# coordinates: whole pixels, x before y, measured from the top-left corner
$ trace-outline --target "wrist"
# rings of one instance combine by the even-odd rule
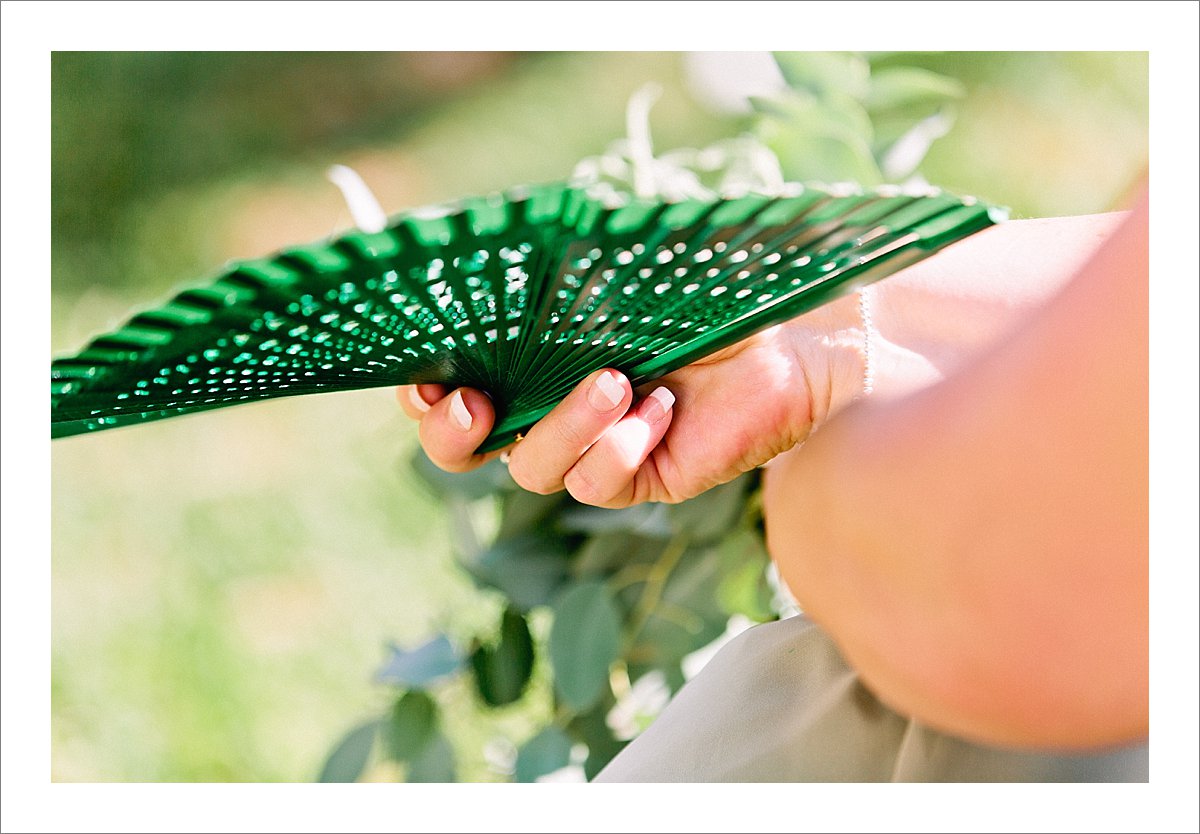
[[[869,362],[867,330],[862,313],[859,296],[855,293],[824,305],[784,324],[783,331],[787,347],[807,387],[808,411],[799,418],[806,423],[795,435],[804,439],[853,402],[863,396],[868,387],[871,367]]]

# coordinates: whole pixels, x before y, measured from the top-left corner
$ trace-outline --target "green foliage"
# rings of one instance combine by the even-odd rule
[[[551,726],[543,730],[522,746],[517,757],[514,776],[516,782],[533,782],[539,777],[564,768],[569,764],[572,745],[571,738],[558,728]]]
[[[583,748],[582,775],[592,779],[654,716],[642,714],[628,721],[635,688],[658,679],[671,695],[685,683],[685,658],[723,636],[732,616],[763,623],[779,616],[763,536],[759,474],[754,471],[678,505],[645,504],[615,511],[581,505],[563,493],[543,497],[517,490],[504,467],[495,462],[467,475],[444,474],[418,452],[412,466],[453,517],[459,562],[484,594],[499,598],[502,612],[493,633],[476,634],[468,640],[470,661],[440,679],[395,673],[408,662],[394,652],[379,679],[394,686],[426,686],[428,694],[406,693],[384,726],[394,729],[401,714],[422,751],[385,745],[393,759],[411,761],[408,779],[427,778],[438,769],[422,763],[450,751],[438,745],[436,700],[451,697],[453,680],[466,674],[481,705],[496,717],[496,733],[517,750],[512,766],[493,769],[524,783],[580,763],[574,753]],[[777,59],[789,89],[775,98],[755,100],[754,135],[695,153],[674,152],[655,161],[656,188],[684,192],[719,182],[722,187],[756,189],[765,145],[774,152],[786,180],[855,181],[866,186],[912,178],[933,141],[950,128],[953,103],[964,96],[964,85],[947,75],[904,63],[904,56],[845,53],[778,54]],[[630,190],[631,167],[620,151],[580,164],[610,190]],[[505,736],[500,719],[524,708],[532,720],[519,737]],[[485,531],[477,519],[495,513],[494,532]],[[547,697],[552,708],[541,712],[532,705]]]
[[[622,510],[605,510],[579,504],[565,494],[538,496],[518,489],[503,466],[495,462],[463,477],[438,472],[418,450],[411,465],[457,520],[459,542],[458,560],[483,593],[504,602],[493,631],[475,634],[464,653],[454,649],[449,636],[440,635],[411,651],[392,646],[375,680],[398,690],[391,712],[378,722],[382,758],[405,765],[408,781],[453,775],[453,750],[442,731],[440,700],[455,698],[455,684],[465,677],[480,706],[501,717],[548,693],[553,707],[518,748],[512,774],[515,781],[530,781],[568,766],[575,744],[587,750],[582,771],[591,778],[627,743],[610,726],[609,715],[635,680],[658,669],[672,692],[684,683],[682,659],[722,635],[732,613],[773,619],[756,500],[758,473],[750,473],[680,505],[640,505]],[[484,531],[487,509],[497,513],[492,534]],[[331,757],[345,760],[344,741]],[[538,687],[539,668],[549,680]],[[530,626],[548,619],[549,629]],[[361,748],[366,729],[355,739]]]
[[[388,715],[356,726],[335,747],[324,763],[318,782],[355,782],[368,770],[373,754],[377,754],[384,760],[407,767],[407,782],[453,782],[456,775],[456,758],[453,746],[442,730],[439,705],[426,692],[413,690],[400,695],[395,701]]]
[[[858,53],[777,53],[776,58],[789,89],[778,98],[754,100],[758,116],[755,133],[776,153],[786,178],[805,181],[853,181],[867,186],[901,180],[913,174],[932,141],[947,131],[952,120],[951,103],[965,95],[965,88],[957,80],[922,68],[907,66],[874,67],[870,58]]]
[[[521,612],[509,607],[503,614],[498,643],[494,646],[478,645],[471,656],[471,663],[477,689],[484,702],[494,707],[510,704],[519,698],[528,684],[533,671],[535,650],[532,636]]]
[[[570,587],[559,599],[554,608],[554,623],[549,642],[550,658],[554,666],[556,690],[563,703],[577,711],[585,710],[598,700],[607,681],[610,665],[617,659],[619,648],[619,614],[606,584],[600,581],[585,581]]]
[[[318,778],[318,782],[329,783],[355,782],[365,769],[375,744],[381,724],[379,720],[372,720],[357,726],[348,732],[337,744],[329,755]]]
[[[410,762],[407,775],[407,782],[442,783],[455,781],[456,767],[455,753],[449,740],[443,733],[438,732],[433,735],[419,752]]]
[[[649,507],[613,514],[511,489],[503,466],[454,476],[428,466],[431,477],[477,485],[474,501],[456,502],[419,495],[412,476],[390,472],[392,445],[416,432],[368,392],[267,405],[238,414],[99,437],[53,450],[51,776],[57,781],[290,781],[317,776],[322,755],[337,747],[327,778],[421,778],[412,763],[390,767],[375,727],[339,740],[368,695],[380,720],[409,689],[427,690],[439,707],[438,731],[454,746],[456,779],[507,779],[527,741],[551,726],[588,751],[583,771],[590,776],[623,745],[605,721],[617,698],[607,686],[599,703],[581,715],[555,712],[552,666],[545,650],[552,609],[538,604],[526,617],[536,651],[533,674],[518,700],[496,709],[476,694],[470,647],[498,644],[505,594],[449,566],[447,538],[464,561],[496,540],[546,527],[567,544],[571,578],[609,579],[626,564],[651,564],[671,533],[671,507]],[[737,126],[698,112],[680,83],[679,56],[661,53],[493,54],[483,66],[516,68],[468,90],[470,71],[410,72],[408,61],[448,61],[445,55],[298,53],[56,53],[52,58],[52,342],[59,353],[226,258],[268,251],[278,242],[238,207],[300,241],[346,223],[320,172],[333,161],[357,165],[390,210],[560,176],[622,129],[626,96],[651,77],[666,88],[651,117],[656,149],[713,142]],[[886,70],[921,69],[966,85],[950,134],[933,145],[919,170],[937,185],[1012,206],[1019,217],[1112,211],[1146,165],[1147,53],[870,53],[870,80],[879,87],[860,103],[872,118],[872,155],[888,134]],[[774,617],[760,534],[750,521],[710,546],[719,551],[717,606],[757,621]],[[378,639],[400,634],[413,652],[438,630],[460,660],[450,673],[422,680],[409,669],[369,687],[370,672],[396,658]],[[737,184],[728,157],[752,170],[763,155],[752,135],[661,156],[685,161],[705,188]],[[751,128],[774,146],[810,127],[760,111]],[[614,666],[614,686],[643,669],[620,660]],[[463,510],[475,513],[471,531],[458,520]],[[461,54],[455,62],[478,65],[479,55]],[[844,179],[832,166],[819,179]],[[501,754],[481,754],[490,740]]]
[[[499,595],[504,605],[496,635],[476,635],[470,640],[469,663],[460,667],[445,635],[408,654],[395,648],[377,679],[409,691],[401,696],[384,725],[385,754],[396,762],[409,762],[409,780],[453,774],[452,750],[442,746],[433,682],[466,673],[486,710],[511,710],[532,695],[535,668],[544,669],[554,710],[518,749],[512,773],[515,781],[532,781],[569,765],[573,744],[585,746],[584,776],[593,778],[627,742],[627,727],[617,732],[614,708],[630,697],[633,683],[657,674],[672,694],[685,683],[684,658],[724,635],[730,616],[740,615],[760,622],[775,618],[762,535],[757,473],[750,473],[678,505],[645,504],[616,511],[581,505],[564,494],[540,496],[518,490],[499,461],[462,476],[441,472],[419,452],[412,461],[413,470],[451,511],[460,564],[483,591]],[[869,58],[851,53],[779,54],[778,62],[790,89],[777,99],[757,101],[756,136],[778,155],[784,174],[791,180],[851,180],[870,185],[911,173],[934,134],[929,125],[962,90],[956,81],[923,69],[892,65],[873,72]],[[763,146],[749,137],[740,145],[722,146],[723,172],[702,169],[700,157],[677,154],[660,163],[661,189],[683,182],[699,188],[708,180],[753,188],[748,162]],[[626,171],[606,178],[608,188],[631,190],[631,171],[599,162],[595,169]],[[482,504],[499,513],[495,534],[485,535],[474,521]],[[548,613],[552,621],[546,638],[535,639],[528,620]]]
[[[437,703],[424,692],[412,691],[402,695],[391,710],[390,720],[382,727],[384,755],[397,764],[408,764],[408,782],[452,782],[455,778],[455,760],[454,749],[439,727],[440,720]]]
[[[569,573],[570,542],[544,533],[524,533],[512,537],[499,538],[475,559],[464,565],[478,582],[499,589],[520,611],[527,611],[537,606],[548,604],[567,580]]]
[[[436,736],[438,719],[436,703],[425,692],[410,691],[399,698],[393,706],[389,720],[384,726],[383,736],[388,757],[399,762],[409,761],[420,755]]]
[[[89,269],[63,270],[56,256],[76,254],[55,246],[54,283],[101,279],[105,284],[129,281],[126,250],[131,232],[127,209],[166,192],[258,166],[276,168],[310,155],[314,147],[344,148],[410,131],[472,79],[472,72],[435,88],[410,81],[423,71],[421,54],[356,52],[317,52],[300,55],[284,52],[59,52],[51,54],[52,87],[53,221],[57,229],[69,228],[93,254]],[[479,78],[512,63],[529,61],[518,53],[496,53],[494,65],[477,67]]]
[[[773,615],[771,607],[772,592],[762,572],[757,566],[768,559],[762,536],[758,531],[738,530],[723,539],[717,549],[722,566],[719,583],[716,590],[716,601],[729,615],[741,615],[753,621],[761,622],[771,619]]]
[[[440,635],[415,650],[407,651],[393,645],[389,659],[376,675],[376,681],[400,687],[422,688],[456,671],[462,664],[462,659],[445,635]]]

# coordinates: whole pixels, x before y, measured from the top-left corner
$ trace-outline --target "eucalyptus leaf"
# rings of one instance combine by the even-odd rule
[[[660,605],[668,605],[702,616],[723,614],[717,602],[717,590],[721,577],[722,562],[719,548],[713,545],[689,546],[668,577],[661,595]],[[682,621],[684,617],[676,617]]]
[[[684,616],[675,616],[669,611],[653,614],[641,629],[636,645],[630,650],[630,674],[643,674],[653,669],[661,669],[670,676],[680,671],[680,665],[684,657],[723,635],[728,618],[722,614],[692,612]]]
[[[572,741],[564,732],[556,727],[551,726],[544,729],[519,748],[514,773],[515,781],[524,783],[533,782],[538,778],[567,766],[570,762]]]
[[[439,731],[434,733],[423,748],[409,763],[406,781],[412,783],[447,783],[456,781],[456,759],[453,747],[445,735]]]
[[[672,531],[668,518],[667,504],[644,503],[621,509],[606,509],[579,504],[571,505],[561,513],[559,523],[564,530],[592,534],[622,531],[646,536],[671,537]]]
[[[410,459],[410,467],[420,481],[439,497],[456,496],[469,500],[476,500],[506,489],[516,488],[506,467],[496,459],[472,471],[460,473],[450,473],[439,468],[429,459],[422,449],[418,447]]]
[[[555,523],[555,515],[569,498],[564,492],[550,495],[541,495],[523,490],[514,490],[504,494],[501,504],[501,522],[497,535],[498,539],[511,538],[522,534],[541,531],[544,535]]]
[[[883,181],[870,146],[874,135],[871,119],[861,104],[845,96],[834,94],[831,100],[823,100],[811,95],[794,93],[772,101],[758,121],[757,134],[776,155],[784,175],[788,180],[821,181],[852,181],[864,185],[873,185]],[[768,105],[759,103],[760,110]]]
[[[328,756],[317,780],[323,783],[348,783],[357,781],[365,769],[368,762],[382,723],[378,720],[372,720],[357,726],[348,732],[335,746]]]
[[[874,70],[870,78],[869,90],[863,103],[873,118],[887,111],[911,111],[916,107],[925,115],[949,101],[961,98],[966,94],[966,87],[956,79],[918,67],[896,66]]]
[[[778,122],[787,135],[802,137],[813,135],[837,137],[850,141],[856,139],[869,143],[873,135],[873,123],[870,115],[860,102],[842,93],[834,92],[825,97],[820,97],[801,91],[788,91],[783,94],[768,99],[752,98],[751,102],[765,120]]]
[[[632,676],[635,665],[640,674],[657,667],[672,677],[677,670],[683,657],[710,642],[723,632],[728,616],[718,603],[717,594],[722,576],[723,565],[719,548],[710,545],[686,549],[666,580],[659,601],[635,636],[635,642],[627,656]]]
[[[405,650],[395,645],[390,646],[388,659],[375,675],[377,682],[408,689],[423,688],[459,670],[463,662],[462,656],[458,653],[445,635],[440,635],[414,650]]]
[[[759,134],[777,156],[785,176],[791,180],[834,182],[848,181],[870,186],[880,184],[883,179],[867,138],[855,135],[844,128],[815,125],[808,131],[793,130],[772,120],[767,120],[759,127]]]
[[[383,729],[383,739],[387,757],[398,762],[410,761],[419,755],[437,732],[438,717],[436,704],[426,693],[412,690],[397,700]]]
[[[662,552],[665,544],[664,539],[656,537],[648,537],[622,531],[615,531],[595,535],[585,541],[580,548],[573,565],[573,574],[578,577],[600,577],[607,576],[628,566],[655,561]]]
[[[481,645],[472,653],[471,662],[478,692],[484,701],[491,706],[503,706],[518,700],[528,683],[534,666],[534,643],[526,621],[518,611],[508,608],[503,614],[499,640],[495,647]]]
[[[780,70],[789,86],[798,90],[804,90],[821,97],[837,92],[861,99],[867,95],[870,75],[870,64],[861,54],[849,52],[775,52],[774,56]]]
[[[745,475],[727,483],[715,487],[691,499],[668,507],[671,528],[677,532],[686,532],[693,541],[708,541],[724,534],[737,523],[742,514],[747,489],[753,480]]]
[[[527,611],[539,605],[549,604],[569,576],[572,542],[561,537],[537,534],[524,534],[511,538],[498,540],[466,567],[479,581],[500,591],[520,610]]]
[[[586,709],[598,700],[607,687],[609,668],[618,655],[620,639],[620,615],[605,583],[594,581],[585,581],[570,587],[558,600],[554,607],[554,619],[549,638],[549,654],[553,665],[556,692],[566,705],[578,711]]]

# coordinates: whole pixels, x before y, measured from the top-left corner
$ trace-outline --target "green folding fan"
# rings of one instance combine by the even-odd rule
[[[232,264],[210,285],[185,291],[51,366],[52,437],[60,437],[274,397],[432,381],[488,391],[497,409],[497,423],[480,451],[502,448],[551,409],[587,374],[602,367],[618,367],[636,386],[901,269],[997,221],[997,212],[981,203],[943,193],[914,196],[894,190],[851,194],[798,186],[787,194],[676,202],[636,199],[616,208],[571,186],[550,184],[399,215],[380,233],[353,232],[326,242],[285,250],[270,258]]]

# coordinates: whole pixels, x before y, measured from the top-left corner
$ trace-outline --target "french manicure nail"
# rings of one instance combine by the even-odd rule
[[[599,411],[606,412],[611,410],[621,403],[624,397],[624,390],[611,372],[605,371],[595,379],[588,393],[588,400],[592,407]]]
[[[638,414],[646,423],[655,424],[665,417],[672,407],[675,401],[675,397],[671,391],[664,387],[659,387],[643,400],[638,409]]]
[[[409,399],[413,406],[420,412],[426,412],[430,410],[430,406],[421,396],[416,385],[412,385],[409,389]]]
[[[456,390],[451,397],[449,409],[451,418],[456,427],[465,432],[470,430],[473,422],[472,416],[467,408],[463,399],[461,391]]]

